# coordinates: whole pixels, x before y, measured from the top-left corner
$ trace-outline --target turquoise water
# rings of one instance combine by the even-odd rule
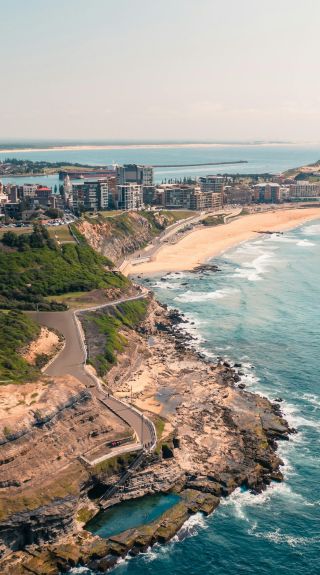
[[[87,164],[102,165],[117,163],[172,164],[202,163],[207,161],[216,162],[246,160],[247,164],[220,166],[209,166],[182,168],[167,168],[155,170],[155,178],[159,183],[164,178],[182,178],[186,176],[198,176],[223,172],[234,173],[262,173],[267,172],[278,173],[287,169],[314,162],[320,159],[320,144],[315,145],[288,145],[274,146],[258,145],[238,145],[201,148],[177,148],[171,147],[159,149],[144,148],[133,149],[60,151],[3,153],[0,149],[0,160],[7,157],[33,160],[60,161],[78,162]],[[54,185],[58,180],[51,175],[47,180],[42,177],[38,181],[44,181],[49,185]],[[35,178],[22,178],[27,181],[37,181]],[[15,181],[14,177],[9,179],[11,182]],[[21,182],[21,177],[16,180]],[[4,177],[2,181],[8,181]]]
[[[127,529],[135,527],[153,521],[168,509],[177,503],[180,499],[178,495],[172,494],[161,494],[157,495],[152,495],[137,499],[138,500],[125,501],[101,513],[91,520],[86,526],[87,530],[102,537],[106,538],[119,533]]]
[[[122,562],[114,571],[114,575],[184,575],[188,573],[195,575],[313,575],[319,574],[320,531],[319,455],[320,409],[319,357],[320,353],[320,293],[319,274],[320,252],[320,221],[306,224],[281,236],[261,237],[237,247],[216,260],[222,271],[205,275],[186,273],[167,276],[167,283],[153,279],[153,286],[160,300],[183,311],[192,323],[189,328],[197,338],[197,344],[212,358],[220,355],[233,361],[242,361],[247,388],[272,398],[282,397],[284,410],[290,423],[300,431],[287,442],[281,443],[279,451],[285,462],[285,481],[281,484],[274,484],[259,496],[238,490],[222,503],[212,516],[205,518],[198,514],[191,518],[174,541],[163,547],[157,547],[145,555]],[[81,569],[81,574],[91,573]]]
[[[221,504],[211,517],[205,518],[198,514],[191,518],[176,538],[168,545],[155,548],[147,554],[120,563],[112,573],[116,575],[186,575],[313,575],[320,573],[320,503],[319,482],[320,382],[318,360],[320,353],[319,273],[320,255],[320,222],[312,222],[281,236],[261,237],[229,251],[217,260],[222,271],[205,275],[189,274],[170,275],[166,282],[153,281],[154,288],[160,300],[185,312],[190,320],[188,327],[197,339],[196,343],[212,358],[221,355],[231,360],[243,362],[247,388],[272,398],[283,397],[283,410],[290,422],[300,433],[280,445],[280,453],[285,462],[285,483],[272,485],[264,494],[255,496],[238,490]],[[276,172],[320,159],[320,146],[292,146],[272,147],[237,146],[232,148],[84,151],[78,152],[16,153],[15,157],[27,157],[31,159],[63,160],[102,164],[113,162],[172,163],[215,161],[249,160],[249,164],[225,168],[229,172]],[[220,167],[161,170],[156,172],[157,179],[220,172]],[[83,568],[72,571],[86,575],[96,575]]]

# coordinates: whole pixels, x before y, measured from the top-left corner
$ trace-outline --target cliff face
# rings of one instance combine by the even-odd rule
[[[129,433],[129,429],[111,414],[95,396],[95,389],[87,389],[77,380],[69,376],[53,380],[45,377],[41,381],[23,386],[12,385],[1,388],[1,397],[4,408],[0,410],[3,427],[0,439],[0,468],[1,472],[0,495],[0,555],[12,550],[22,549],[27,545],[55,539],[60,534],[71,528],[79,499],[84,488],[93,484],[86,467],[78,458],[82,456],[95,458],[100,449],[106,451],[106,442]]]
[[[90,245],[99,252],[108,257],[116,263],[127,255],[143,247],[169,225],[175,222],[176,215],[165,212],[159,212],[155,213],[149,212],[142,216],[141,212],[129,212],[118,216],[104,218],[100,214],[95,218],[81,220],[78,224],[78,229],[85,237]]]
[[[119,556],[146,550],[152,543],[169,541],[190,514],[199,510],[210,514],[219,503],[220,498],[228,495],[237,487],[243,485],[255,492],[265,489],[272,480],[281,481],[281,461],[275,452],[278,439],[288,439],[289,429],[281,414],[279,406],[238,387],[240,376],[228,365],[212,365],[190,348],[191,336],[184,335],[180,328],[181,319],[176,312],[168,312],[152,299],[146,318],[130,336],[130,344],[118,355],[118,362],[107,374],[108,385],[115,394],[130,400],[154,419],[158,435],[157,448],[128,479],[122,489],[108,501],[109,505],[149,493],[163,492],[174,489],[180,493],[182,501],[154,522],[105,541],[79,529],[99,507],[92,500],[118,479],[134,455],[126,454],[111,464],[109,459],[89,470],[80,455],[99,457],[109,437],[125,431],[96,397],[94,388],[86,389],[75,379],[45,380],[33,393],[37,393],[37,403],[31,407],[31,388],[23,386],[28,409],[23,409],[15,395],[16,422],[10,421],[11,428],[16,432],[2,436],[1,470],[4,483],[0,493],[0,551],[5,555],[10,550],[21,550],[19,567],[14,564],[16,553],[1,562],[2,573],[22,575],[45,573],[56,575],[81,562],[102,573],[113,566]],[[39,547],[24,550],[31,543]],[[21,430],[28,432],[19,436]]]

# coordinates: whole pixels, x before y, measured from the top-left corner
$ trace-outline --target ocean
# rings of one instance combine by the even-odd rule
[[[279,451],[285,463],[285,482],[272,485],[261,495],[253,495],[238,489],[218,507],[212,516],[205,518],[199,514],[192,517],[169,545],[156,547],[139,557],[122,561],[113,571],[114,575],[186,575],[312,575],[320,574],[320,501],[319,482],[320,382],[318,361],[320,349],[319,271],[320,255],[320,222],[313,221],[283,235],[261,236],[253,241],[244,243],[214,259],[221,271],[204,274],[181,273],[168,275],[166,283],[152,277],[152,286],[159,300],[186,313],[190,321],[186,328],[194,335],[196,344],[212,359],[218,356],[243,363],[247,388],[272,398],[283,397],[282,406],[287,419],[299,432],[288,441],[280,444]],[[139,162],[152,164],[248,160],[248,164],[224,167],[178,168],[156,170],[156,180],[221,172],[238,173],[277,172],[320,160],[319,146],[239,146],[215,148],[183,148],[63,151],[11,153],[10,157],[101,164],[116,162]],[[94,575],[85,568],[73,569],[73,574]],[[53,186],[56,180],[51,175],[46,182]]]
[[[199,514],[192,517],[173,541],[164,546],[157,546],[144,555],[123,561],[113,571],[114,575],[186,575],[258,575],[315,575],[319,573],[320,540],[319,443],[320,421],[319,355],[320,349],[320,292],[319,275],[320,249],[320,220],[311,222],[283,234],[259,237],[236,247],[213,260],[221,270],[217,272],[168,274],[164,283],[154,276],[148,286],[153,288],[159,300],[185,313],[189,321],[186,327],[195,337],[194,344],[212,359],[221,356],[231,361],[241,362],[245,373],[244,381],[248,389],[267,396],[271,399],[283,398],[282,407],[288,421],[299,431],[290,440],[279,444],[279,452],[285,463],[284,470],[285,480],[282,484],[274,483],[262,494],[256,495],[237,489],[229,498],[225,499],[211,516],[206,518]],[[91,571],[82,568],[73,570],[73,574],[92,575]]]
[[[243,164],[232,164],[224,166],[205,166],[155,169],[155,180],[160,183],[164,179],[202,176],[207,174],[226,173],[278,173],[288,169],[318,161],[320,157],[320,144],[306,145],[297,144],[285,145],[260,145],[234,144],[201,148],[197,147],[182,148],[173,146],[164,148],[129,148],[101,150],[59,150],[23,152],[4,152],[0,150],[0,161],[6,158],[16,158],[37,161],[62,161],[75,162],[93,165],[106,165],[114,163],[138,163],[154,165],[164,165],[202,163],[207,162],[235,162],[241,160],[248,161]],[[53,186],[59,182],[56,176],[35,178],[0,178],[4,182],[11,182],[38,181]]]

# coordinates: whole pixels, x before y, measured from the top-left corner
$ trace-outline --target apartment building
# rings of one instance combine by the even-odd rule
[[[79,208],[83,207],[84,210],[93,211],[108,209],[109,205],[109,188],[107,180],[89,180],[82,183],[76,183],[72,184],[72,199],[70,202],[74,208]]]
[[[126,164],[122,166],[118,165],[116,168],[116,176],[118,185],[123,185],[133,183],[137,184],[141,186],[153,186],[153,170],[152,166],[139,165],[133,164]]]
[[[128,184],[117,185],[118,197],[118,208],[125,210],[137,210],[142,209],[143,205],[143,193],[142,186],[134,183]]]
[[[190,201],[191,195],[195,193],[195,188],[191,186],[175,185],[170,185],[164,188],[163,199],[163,203],[164,207],[171,209],[180,209],[178,208],[189,209],[190,207]]]
[[[295,183],[288,186],[289,189],[288,194],[288,198],[302,198],[300,199],[307,198],[320,197],[320,182],[311,183],[306,180],[300,180]]]
[[[270,182],[264,182],[253,186],[253,197],[256,202],[267,203],[279,203],[281,200],[281,195],[280,186],[278,183]]]
[[[223,193],[224,183],[224,176],[208,175],[204,177],[200,177],[199,180],[201,192],[207,193],[208,192]]]

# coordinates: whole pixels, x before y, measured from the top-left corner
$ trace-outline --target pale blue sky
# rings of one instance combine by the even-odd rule
[[[319,41],[320,1],[316,0],[0,0],[0,57],[1,68],[0,111],[0,138],[164,139],[217,140],[278,139],[284,140],[320,141],[320,96]]]

